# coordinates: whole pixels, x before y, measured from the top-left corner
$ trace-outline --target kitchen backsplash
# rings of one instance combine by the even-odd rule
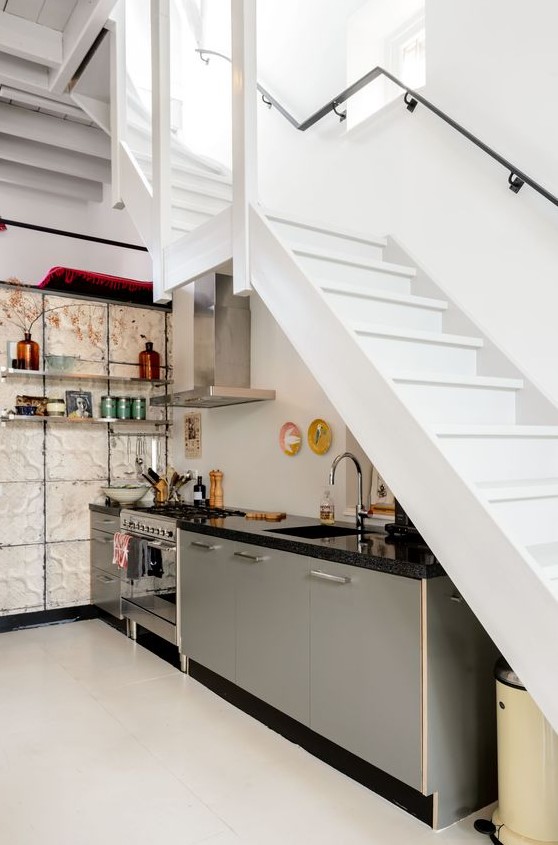
[[[50,417],[48,424],[8,421],[0,430],[0,615],[52,609],[89,603],[89,503],[105,501],[100,488],[110,481],[130,482],[135,476],[127,475],[135,460],[136,438],[132,437],[128,451],[126,436],[111,436],[106,425],[69,424]],[[146,341],[150,339],[161,356],[161,363],[170,367],[172,338],[170,314],[160,309],[86,300],[92,307],[94,331],[77,332],[71,309],[61,315],[60,326],[44,325],[40,319],[33,328],[33,338],[39,342],[42,354],[79,356],[75,369],[92,374],[109,374],[113,376],[138,376],[137,358]],[[89,391],[92,395],[94,417],[99,415],[100,397],[108,391],[106,382],[49,378],[45,381],[21,374],[0,382],[0,408],[14,408],[16,394],[64,397],[66,390]],[[21,330],[5,321],[0,326],[0,365],[7,366],[7,343],[21,339]],[[155,387],[112,382],[111,394],[148,395]],[[27,291],[28,296],[44,298],[44,309],[67,304],[84,305],[84,301]],[[3,284],[0,288],[0,302],[6,301],[11,289]],[[168,450],[167,437],[161,439],[161,458],[164,462]],[[148,432],[145,441],[149,463],[151,438]],[[148,416],[162,415],[161,409],[151,410]]]

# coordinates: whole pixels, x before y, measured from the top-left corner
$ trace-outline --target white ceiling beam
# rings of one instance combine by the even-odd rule
[[[61,33],[20,17],[0,11],[0,50],[8,54],[23,59],[30,60],[54,69],[61,65],[63,58],[63,39]]]
[[[44,67],[0,52],[0,81],[14,88],[49,98],[53,97],[62,102],[72,103],[69,94],[52,95],[48,88],[48,69]]]
[[[63,33],[63,60],[59,68],[50,71],[49,80],[49,89],[54,92],[64,92],[107,20],[118,0],[78,0]]]
[[[1,131],[6,134],[74,151],[108,160],[110,156],[110,142],[105,133],[95,127],[87,126],[14,106],[0,103],[0,123]]]
[[[84,115],[82,109],[66,102],[62,102],[39,95],[19,90],[11,86],[0,84],[0,97],[9,99],[16,103],[34,106],[38,109],[40,108],[72,117],[83,119]]]
[[[103,189],[101,184],[97,182],[54,173],[38,168],[26,166],[0,160],[0,181],[29,188],[35,191],[42,191],[61,196],[69,197],[83,201],[101,202],[103,197]]]
[[[110,135],[110,105],[93,97],[74,93],[73,98],[74,102],[78,104],[83,111],[89,117],[108,135]]]
[[[0,134],[0,159],[20,164],[93,181],[110,183],[110,166],[108,162],[101,159],[22,139],[18,139],[12,136]]]

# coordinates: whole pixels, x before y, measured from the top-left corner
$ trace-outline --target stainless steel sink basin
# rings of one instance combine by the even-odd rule
[[[345,527],[333,525],[309,525],[305,526],[277,529],[265,529],[266,531],[307,539],[318,539],[338,537],[356,535],[360,533],[356,528],[353,529]]]

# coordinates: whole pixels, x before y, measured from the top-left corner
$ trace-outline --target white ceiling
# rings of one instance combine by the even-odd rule
[[[0,10],[36,23],[57,31],[63,32],[71,14],[77,4],[77,0],[0,0]]]

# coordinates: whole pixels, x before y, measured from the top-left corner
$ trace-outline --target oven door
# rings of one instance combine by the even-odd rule
[[[177,599],[176,560],[176,545],[163,540],[143,538],[146,544],[146,552],[142,569],[143,574],[139,577],[131,579],[124,574],[122,582],[122,597],[125,602],[132,604],[143,611],[154,615],[172,625],[176,626],[177,615],[176,604]]]

